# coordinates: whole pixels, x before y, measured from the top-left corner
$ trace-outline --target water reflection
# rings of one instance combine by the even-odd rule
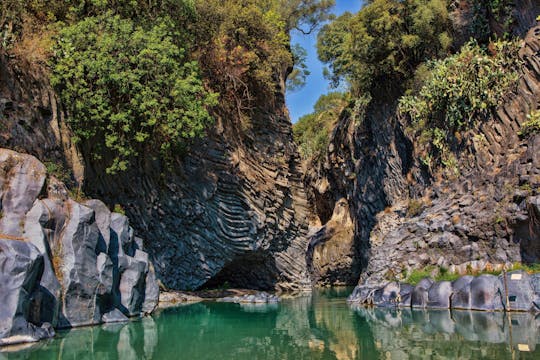
[[[529,313],[516,313],[457,311],[443,310],[429,311],[405,309],[396,310],[356,307],[357,315],[369,324],[378,349],[384,352],[386,358],[398,359],[423,358],[437,355],[437,358],[478,358],[495,359],[518,358],[538,358],[539,354],[540,334],[540,317]]]
[[[396,310],[355,308],[346,305],[347,291],[328,290],[284,300],[278,304],[254,304],[202,303],[166,309],[150,317],[124,324],[78,329],[62,334],[56,339],[34,345],[16,352],[0,352],[0,360],[9,359],[220,359],[324,359],[341,360],[364,359],[414,359],[435,358],[439,359],[472,358],[500,359],[515,358],[540,358],[540,319],[530,314],[512,314],[510,318],[501,313]]]

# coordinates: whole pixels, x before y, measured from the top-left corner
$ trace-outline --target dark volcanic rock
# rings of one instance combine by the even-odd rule
[[[513,271],[506,274],[506,282],[503,275],[499,277],[491,275],[481,275],[477,277],[469,276],[462,277],[453,282],[445,281],[435,282],[428,278],[423,279],[414,288],[410,285],[391,282],[381,287],[374,287],[367,285],[357,286],[347,301],[354,304],[373,305],[380,307],[391,307],[395,306],[428,309],[458,309],[492,311],[536,311],[540,309],[538,300],[540,299],[540,274],[530,275],[522,271]]]
[[[0,298],[2,302],[0,309],[0,345],[8,345],[23,342],[32,342],[54,336],[54,332],[49,324],[44,324],[40,327],[28,322],[29,315],[31,311],[33,293],[37,290],[43,269],[43,259],[36,247],[31,244],[18,240],[0,239]]]
[[[465,275],[468,271],[501,270],[515,262],[531,263],[540,262],[540,213],[539,209],[540,169],[540,135],[534,134],[525,139],[517,135],[522,123],[528,119],[526,115],[537,109],[540,96],[540,28],[524,8],[532,9],[538,6],[529,2],[520,5],[515,13],[521,33],[527,23],[534,26],[527,32],[519,56],[523,59],[522,76],[514,92],[508,95],[491,118],[481,119],[457,137],[454,153],[457,160],[456,171],[443,167],[433,169],[422,165],[423,148],[419,140],[404,133],[407,123],[397,112],[393,94],[387,94],[383,99],[375,97],[368,107],[363,121],[357,122],[350,115],[342,114],[331,136],[331,143],[326,160],[313,166],[307,176],[309,195],[322,222],[330,220],[329,209],[341,198],[347,199],[354,228],[355,263],[360,264],[361,274],[358,284],[383,284],[391,280],[403,281],[411,271],[430,266]]]

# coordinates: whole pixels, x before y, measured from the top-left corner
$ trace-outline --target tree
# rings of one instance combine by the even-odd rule
[[[177,36],[170,18],[159,18],[151,28],[143,28],[132,21],[110,13],[100,16],[87,18],[61,30],[54,52],[51,82],[57,88],[64,103],[68,108],[70,115],[67,120],[78,139],[83,140],[90,147],[95,158],[102,158],[108,165],[107,171],[111,173],[127,169],[131,159],[144,151],[161,154],[167,156],[171,151],[184,146],[189,139],[202,135],[205,128],[212,120],[206,108],[216,104],[215,96],[204,89],[197,64],[186,58],[185,50],[174,43]]]
[[[292,45],[292,51],[294,67],[287,79],[287,90],[292,91],[296,91],[304,86],[307,78],[311,74],[305,62],[307,56],[307,52],[305,48],[298,44]]]
[[[325,21],[331,18],[330,10],[335,4],[335,0],[278,0],[276,3],[277,7],[280,11],[282,17],[285,21],[287,26],[287,31],[290,31],[294,29],[305,34],[309,34]]]
[[[368,93],[405,83],[412,75],[417,65],[426,60],[446,54],[451,46],[450,23],[445,0],[372,0],[355,15],[347,13],[322,28],[318,38],[318,53],[321,60],[330,66],[329,77],[337,84],[344,80],[349,83],[354,94]]]
[[[300,154],[306,159],[313,159],[319,158],[325,155],[329,144],[329,135],[341,113],[349,103],[349,94],[338,92],[332,92],[320,97],[315,104],[313,113],[301,117],[297,123],[293,125],[293,132],[295,140],[299,146]]]

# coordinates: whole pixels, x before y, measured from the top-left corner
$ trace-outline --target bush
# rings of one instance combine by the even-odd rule
[[[531,113],[526,116],[528,120],[523,123],[522,122],[521,129],[518,135],[525,137],[536,134],[540,133],[540,110],[532,110]]]
[[[58,90],[69,111],[68,122],[75,134],[77,140],[84,140],[96,159],[103,159],[107,164],[107,172],[112,173],[127,169],[131,159],[143,151],[165,155],[187,145],[189,139],[202,135],[206,126],[213,121],[205,107],[216,105],[216,96],[205,91],[197,64],[186,59],[185,50],[173,42],[177,34],[172,31],[171,21],[166,18],[159,19],[149,30],[135,25],[132,21],[108,13],[102,16],[87,18],[60,31],[54,51],[51,82]]]
[[[325,155],[329,144],[329,140],[330,132],[341,113],[348,103],[348,94],[334,92],[326,95],[322,95],[314,106],[314,112],[305,116],[301,117],[297,123],[293,125],[293,132],[295,140],[299,147],[300,153],[304,159],[319,159]]]
[[[520,63],[518,55],[519,42],[499,41],[492,44],[489,53],[487,49],[480,47],[474,41],[465,45],[458,54],[436,61],[432,61],[427,64],[429,73],[423,85],[417,94],[405,96],[400,99],[400,113],[409,115],[413,131],[418,135],[421,143],[426,146],[430,157],[430,162],[441,163],[447,163],[454,162],[450,151],[449,144],[457,131],[468,129],[479,119],[487,118],[502,102],[504,96],[516,86],[519,75],[517,70]]]

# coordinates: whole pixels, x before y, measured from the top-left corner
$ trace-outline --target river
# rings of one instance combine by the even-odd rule
[[[186,305],[160,310],[152,316],[126,323],[76,329],[58,333],[55,339],[22,347],[0,350],[0,359],[78,359],[272,359],[451,359],[540,359],[540,319],[530,314],[514,314],[456,311],[421,311],[354,308],[345,302],[350,289],[328,289],[308,295],[284,299],[277,305],[251,305],[209,302]]]

